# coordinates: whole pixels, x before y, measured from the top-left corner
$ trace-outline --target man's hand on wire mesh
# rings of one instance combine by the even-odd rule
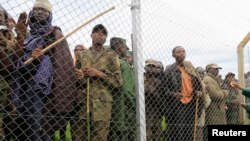
[[[16,28],[15,26],[18,35],[17,36],[23,39],[24,38],[25,38],[27,31],[28,22],[27,21],[27,13],[25,12],[21,12],[23,13],[20,13],[16,26]]]
[[[28,21],[27,23],[28,19],[27,21],[27,16],[26,12],[22,12],[19,16],[17,23],[15,26],[15,30],[17,34],[16,40],[17,40],[16,44],[16,48],[18,49],[16,53],[19,57],[23,55],[23,49],[22,51],[24,41],[26,37],[27,31]]]
[[[233,88],[237,88],[242,90],[243,88],[243,86],[242,85],[237,83],[238,82],[232,81],[231,80],[230,84]]]

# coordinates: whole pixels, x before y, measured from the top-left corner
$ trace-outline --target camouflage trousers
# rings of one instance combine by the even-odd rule
[[[93,141],[106,141],[107,139],[108,134],[109,130],[109,126],[110,122],[108,121],[91,121],[90,124],[90,140]],[[87,131],[87,120],[79,120],[73,124],[72,128],[72,132],[73,140],[76,141],[87,141],[88,134]]]
[[[90,108],[90,140],[93,141],[107,141],[109,130],[111,116],[112,104],[111,102],[103,102],[99,100],[94,100],[96,101],[91,101]],[[83,141],[87,140],[88,135],[87,134],[88,125],[87,123],[86,105],[83,105],[81,110],[80,110],[78,114],[80,116],[73,121],[72,130],[73,141]],[[83,118],[78,118],[81,117]]]

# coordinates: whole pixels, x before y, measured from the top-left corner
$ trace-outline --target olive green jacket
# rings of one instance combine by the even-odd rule
[[[209,107],[207,108],[206,113],[206,124],[211,125],[222,125],[227,124],[226,117],[226,113],[225,109],[226,103],[225,103],[227,95],[228,95],[228,91],[222,89],[219,83],[213,75],[209,74],[207,74],[204,78],[203,80],[204,82],[208,87],[208,93],[211,99],[211,103]]]
[[[112,128],[120,131],[130,129],[134,127],[135,123],[136,103],[135,93],[135,89],[134,76],[133,69],[124,59],[120,59],[120,67],[122,75],[123,81],[122,88],[121,88],[116,92],[115,92],[113,96],[114,102],[112,106],[112,121],[113,123]]]

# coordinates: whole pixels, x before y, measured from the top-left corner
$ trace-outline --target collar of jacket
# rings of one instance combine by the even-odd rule
[[[220,85],[220,83],[216,77],[217,76],[212,75],[211,73],[207,73],[207,77],[208,76],[212,78]]]
[[[183,64],[185,66],[183,66],[185,70],[186,71],[188,71],[186,72],[196,77],[198,77],[198,76],[191,62],[189,61],[184,61]],[[178,70],[177,66],[177,63],[175,62],[174,64]]]

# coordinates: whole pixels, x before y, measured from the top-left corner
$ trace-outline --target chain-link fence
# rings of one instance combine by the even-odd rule
[[[243,31],[248,31],[248,19],[233,10],[226,3],[214,1],[210,4],[196,0],[159,1],[94,0],[72,0],[67,1],[59,0],[7,0],[1,1],[0,18],[0,61],[1,131],[0,140],[13,141],[41,141],[59,140],[76,141],[133,141],[138,140],[161,141],[176,141],[207,140],[206,125],[223,125],[230,124],[241,125],[245,123],[244,110],[241,106],[245,98],[232,82],[237,82],[237,60],[236,47],[244,36]],[[242,21],[242,25],[235,22],[211,7],[212,4],[217,4],[216,8],[227,10]],[[225,23],[234,28],[234,31],[229,31],[222,25],[214,25],[215,21],[209,21],[207,18],[212,16],[221,23]],[[237,37],[231,34],[237,32]],[[33,61],[27,61],[32,57]]]

